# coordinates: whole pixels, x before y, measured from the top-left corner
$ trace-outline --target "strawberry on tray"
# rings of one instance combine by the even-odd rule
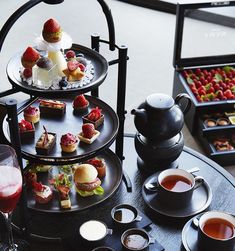
[[[97,106],[96,108],[92,108],[92,110],[86,115],[82,117],[83,121],[83,123],[90,123],[94,124],[95,128],[95,129],[99,127],[99,126],[103,124],[104,120],[104,115],[102,113],[102,109],[99,109]]]
[[[204,69],[198,68],[194,70],[185,70],[182,72],[183,76],[187,82],[192,92],[196,98],[198,102],[208,102],[212,101],[231,100],[235,100],[235,68],[230,66],[226,66],[224,67],[219,67],[215,69]]]
[[[84,142],[88,144],[92,144],[98,137],[100,134],[100,132],[96,130],[95,131],[95,127],[94,124],[90,123],[85,123],[84,125],[83,123],[82,130],[83,131],[78,134],[78,139],[79,137],[80,141]]]

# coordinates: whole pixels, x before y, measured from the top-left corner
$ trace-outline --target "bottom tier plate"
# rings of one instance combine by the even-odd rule
[[[110,150],[106,150],[106,151],[98,156],[96,156],[105,159],[106,165],[107,166],[106,171],[106,175],[102,180],[101,178],[102,183],[101,185],[104,189],[104,194],[101,196],[95,195],[87,197],[82,197],[77,194],[75,190],[74,184],[70,192],[71,205],[71,209],[61,209],[59,199],[56,191],[53,192],[53,200],[46,204],[41,204],[35,203],[35,198],[34,200],[33,192],[29,190],[27,196],[27,202],[28,208],[36,211],[54,213],[67,213],[71,212],[84,210],[96,205],[104,201],[108,198],[113,195],[118,188],[122,179],[122,166],[120,161],[118,157]],[[44,173],[40,173],[38,176],[38,180],[44,184],[48,184],[48,172]]]

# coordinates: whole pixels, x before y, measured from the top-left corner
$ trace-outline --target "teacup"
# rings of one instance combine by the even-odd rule
[[[86,241],[94,243],[99,242],[104,239],[107,235],[111,235],[112,233],[112,229],[108,229],[107,225],[104,222],[96,220],[90,220],[85,222],[80,226],[79,231],[79,233],[83,240]]]
[[[134,207],[128,204],[122,204],[115,206],[111,211],[111,216],[115,223],[125,226],[132,223],[137,222],[142,220],[142,217],[138,214],[138,210]]]
[[[149,245],[154,243],[155,241],[156,240],[151,237],[150,237],[148,233],[143,229],[136,228],[132,228],[127,230],[122,234],[121,238],[121,242],[125,249],[129,250],[133,250],[138,251],[145,250]]]
[[[200,250],[204,251],[208,250],[219,251],[233,251],[235,246],[235,217],[227,213],[218,211],[208,211],[201,216],[198,223],[198,245]]]
[[[202,177],[198,176],[195,177],[190,173],[185,170],[181,169],[168,169],[161,172],[158,177],[158,187],[157,189],[159,200],[171,208],[178,208],[187,206],[190,202],[191,201],[194,190],[201,186],[203,184],[204,180]]]

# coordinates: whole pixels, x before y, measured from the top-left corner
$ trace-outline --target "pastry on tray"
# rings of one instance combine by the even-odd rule
[[[66,111],[66,103],[64,102],[59,101],[55,100],[51,100],[41,99],[39,103],[39,107],[41,114],[59,115],[63,115]]]
[[[37,154],[48,155],[50,153],[54,146],[56,142],[56,134],[51,132],[47,132],[47,131],[44,126],[44,128],[45,132],[42,134],[36,143],[36,150]]]
[[[39,108],[32,106],[27,107],[24,111],[24,119],[29,122],[31,122],[35,124],[35,123],[39,122],[40,118],[40,113]]]
[[[82,133],[81,131],[78,135],[78,139],[79,137],[80,141],[84,142],[88,144],[92,144],[98,137],[100,134],[100,132],[96,130],[95,129],[94,124],[90,123],[85,123],[87,124],[83,124],[82,129]]]
[[[52,18],[48,20],[44,23],[42,34],[44,40],[49,43],[55,43],[60,41],[62,36],[62,30],[59,23],[54,19]]]
[[[104,159],[102,158],[95,157],[95,158],[90,159],[86,161],[85,162],[85,163],[93,165],[96,169],[98,173],[98,177],[101,178],[105,177],[106,175],[106,164]]]
[[[33,123],[22,119],[19,123],[18,122],[20,135],[21,140],[24,140],[33,138],[35,134],[35,128]]]
[[[74,152],[76,149],[78,144],[78,140],[77,137],[70,133],[66,133],[68,134],[62,135],[60,143],[62,151],[68,153]]]
[[[66,209],[70,209],[71,207],[71,201],[69,196],[70,188],[67,186],[60,185],[56,187],[58,188],[57,189],[59,193],[60,201],[61,208]]]
[[[36,63],[40,57],[39,53],[33,48],[32,47],[28,47],[23,54],[21,58],[21,62],[24,68],[28,68],[31,69]]]
[[[220,139],[218,139],[213,141],[213,144],[217,151],[230,151],[234,150],[234,148],[231,144],[228,139],[224,138]]]
[[[89,103],[89,102],[85,97],[84,95],[80,95],[76,96],[73,102],[73,107],[75,112],[80,113],[84,113],[88,111]]]
[[[86,115],[82,117],[83,121],[83,123],[90,123],[94,124],[95,128],[97,128],[101,125],[103,124],[104,120],[104,116],[101,112],[103,111],[97,107],[96,108],[92,108],[92,110]]]
[[[75,60],[71,60],[67,62],[67,67],[63,72],[66,76],[68,81],[71,82],[78,81],[82,79],[85,75],[85,73],[81,70],[79,66],[81,64]]]
[[[35,184],[34,182],[34,186],[33,190],[35,201],[40,204],[47,204],[50,200],[51,202],[52,196],[53,198],[53,193],[50,187],[46,185],[44,185],[40,183],[36,182]]]

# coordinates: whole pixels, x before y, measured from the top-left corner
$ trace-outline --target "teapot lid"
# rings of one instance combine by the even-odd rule
[[[153,109],[159,109],[161,110],[170,109],[175,103],[174,99],[170,96],[165,94],[159,93],[149,95],[146,99],[146,103]]]

